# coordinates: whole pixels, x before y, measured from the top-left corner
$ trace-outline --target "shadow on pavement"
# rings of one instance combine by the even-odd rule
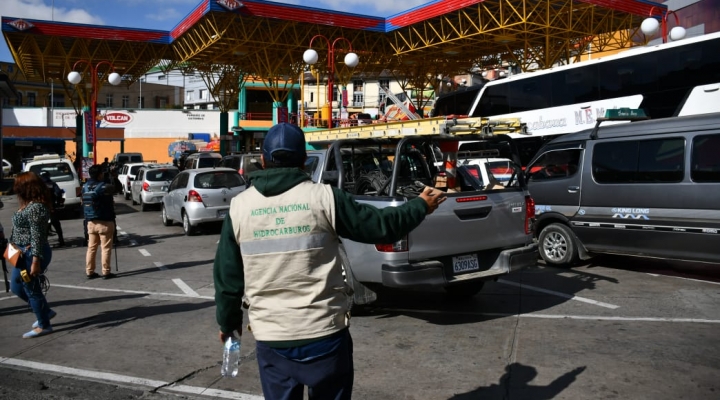
[[[665,259],[649,258],[605,254],[603,255],[598,255],[582,264],[588,268],[604,267],[616,269],[681,277],[693,279],[706,280],[720,282],[720,264],[716,264],[697,262],[671,260]]]
[[[499,379],[499,383],[490,385],[486,387],[480,387],[470,392],[455,395],[448,400],[469,400],[486,399],[490,400],[515,399],[525,399],[540,400],[553,399],[572,384],[576,379],[576,377],[584,371],[586,367],[579,367],[559,377],[546,386],[534,386],[529,384],[537,375],[537,371],[534,367],[528,366],[518,363],[514,363],[507,366],[505,374]]]
[[[457,325],[491,320],[519,314],[531,313],[545,310],[566,302],[573,296],[581,292],[595,290],[597,282],[603,281],[618,284],[618,279],[578,270],[553,268],[549,267],[540,271],[536,269],[525,270],[502,276],[501,280],[508,283],[487,282],[479,295],[466,297],[452,297],[441,291],[430,292],[381,289],[378,293],[378,300],[371,304],[354,308],[353,317],[388,318],[406,316],[423,320],[436,325]],[[529,287],[562,293],[565,297],[536,291]],[[524,286],[522,290],[518,285]]]
[[[81,304],[93,304],[112,301],[145,297],[149,295],[145,294],[129,294],[127,295],[109,296],[78,299],[61,300],[54,301],[51,296],[48,301],[50,307],[54,309],[59,307],[76,305]],[[32,311],[27,304],[17,306],[4,308],[0,308],[0,317],[24,313],[28,312],[32,313]]]
[[[212,264],[214,260],[210,259],[211,260],[202,260],[181,262],[173,263],[174,264],[163,265],[164,268],[176,270],[177,269],[187,268],[207,264]],[[158,272],[158,267],[149,267],[142,269],[124,272],[120,272],[116,274],[119,277],[125,277],[147,273]]]
[[[140,306],[128,308],[127,309],[102,312],[97,315],[56,324],[53,324],[54,332],[58,332],[71,330],[75,330],[90,326],[94,326],[98,328],[110,328],[119,326],[129,322],[164,314],[194,311],[216,306],[214,301],[205,301],[200,303],[176,303],[154,306]]]

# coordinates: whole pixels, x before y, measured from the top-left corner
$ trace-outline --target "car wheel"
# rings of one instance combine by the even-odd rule
[[[183,229],[186,236],[190,236],[194,234],[195,229],[194,228],[190,223],[187,213],[183,213]]]
[[[563,224],[558,223],[554,223],[545,227],[541,232],[538,239],[540,248],[540,255],[546,263],[559,266],[567,266],[577,261],[578,257],[577,244],[573,233],[570,228]]]
[[[131,192],[132,205],[137,205],[138,203],[137,201],[136,203],[134,196],[133,197]]]
[[[148,206],[144,203],[142,199],[142,195],[140,195],[138,200],[139,202],[140,208],[142,212],[144,212],[148,210]]]
[[[467,298],[472,297],[478,294],[482,289],[485,283],[481,281],[480,282],[474,281],[476,282],[470,282],[443,287],[447,295],[454,298]]]
[[[129,191],[123,188],[123,191],[125,200],[130,200],[131,194]]]
[[[172,221],[169,217],[168,219],[167,211],[163,203],[162,208],[162,221],[164,226],[171,226],[173,222]]]

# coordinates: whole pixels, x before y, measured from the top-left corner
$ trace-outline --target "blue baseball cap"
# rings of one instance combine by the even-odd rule
[[[298,126],[287,123],[279,123],[270,128],[265,136],[262,149],[265,160],[280,163],[289,163],[302,162],[306,156],[306,147],[305,134]],[[272,154],[278,151],[285,151],[293,154],[289,159],[274,159]]]

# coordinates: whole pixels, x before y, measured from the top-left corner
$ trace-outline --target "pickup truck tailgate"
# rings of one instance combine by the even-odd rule
[[[438,254],[452,254],[459,255],[479,252],[484,250],[513,248],[527,244],[531,236],[525,234],[525,193],[518,189],[494,190],[496,191],[449,194],[447,200],[417,228],[409,234],[409,260],[416,260],[437,257]]]

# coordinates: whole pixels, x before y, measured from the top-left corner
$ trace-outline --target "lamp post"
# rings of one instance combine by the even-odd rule
[[[82,81],[82,75],[76,71],[78,65],[85,64],[88,66],[91,79],[91,93],[90,128],[89,137],[86,131],[86,141],[93,144],[93,164],[97,164],[97,125],[96,121],[97,113],[97,97],[99,88],[98,85],[98,69],[103,65],[107,65],[113,72],[108,75],[108,82],[114,85],[118,85],[122,79],[118,73],[114,72],[114,67],[110,61],[101,61],[94,65],[89,60],[78,60],[73,66],[73,70],[67,76],[69,82],[76,85]]]
[[[667,43],[668,39],[675,41],[685,38],[686,34],[686,29],[679,25],[679,19],[676,13],[672,10],[665,12],[661,15],[659,20],[652,16],[653,8],[650,12],[651,16],[642,21],[641,30],[646,37],[655,36],[660,29],[663,43]],[[671,29],[668,36],[667,21],[668,17],[671,13],[675,18],[676,26]]]
[[[352,45],[349,40],[343,37],[338,37],[331,42],[328,38],[319,34],[312,37],[309,44],[309,49],[304,52],[303,59],[306,64],[313,65],[318,62],[318,53],[312,47],[313,41],[318,38],[324,39],[327,45],[328,51],[328,79],[327,100],[328,104],[324,107],[327,111],[328,115],[328,127],[332,128],[332,105],[333,89],[335,69],[335,47],[338,42],[342,41],[346,42],[349,48],[347,53],[344,58],[344,62],[348,67],[353,68],[358,65],[359,61],[358,55],[353,52]]]

